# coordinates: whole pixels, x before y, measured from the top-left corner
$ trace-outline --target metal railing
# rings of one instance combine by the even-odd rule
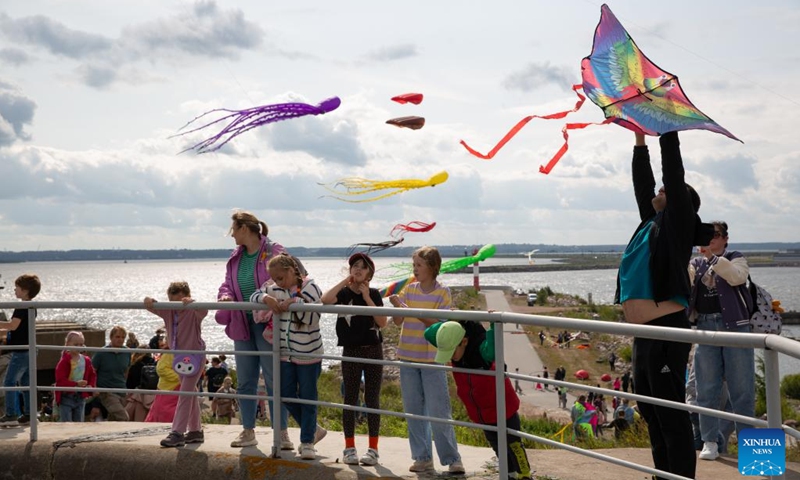
[[[543,444],[646,473],[674,480],[687,480],[680,476],[524,432],[506,428],[504,377],[543,383],[611,395],[652,404],[694,412],[761,427],[780,428],[795,438],[800,439],[800,431],[782,425],[778,353],[800,359],[800,343],[775,335],[700,331],[643,325],[500,312],[412,309],[402,309],[402,316],[410,317],[494,322],[496,332],[502,332],[506,323],[577,330],[690,343],[760,349],[764,350],[767,421],[716,410],[619,391],[505,372],[502,368],[491,371],[470,370],[436,365],[387,360],[376,360],[329,355],[304,354],[305,357],[375,364],[408,366],[494,376],[496,380],[497,425],[485,425],[364,407],[300,399],[283,399],[280,395],[280,356],[270,352],[170,350],[171,353],[189,353],[251,355],[271,355],[273,367],[273,395],[265,398],[274,402],[272,425],[281,425],[281,402],[308,404],[436,422],[497,432],[505,432]],[[3,346],[4,350],[28,349],[31,385],[27,387],[0,387],[0,391],[29,391],[33,403],[40,391],[69,391],[122,393],[155,393],[162,395],[203,396],[205,392],[194,392],[97,388],[36,387],[36,350],[63,350],[64,346],[36,345],[35,321],[29,321],[29,346]],[[28,308],[31,320],[35,318],[35,309],[144,309],[143,302],[0,302],[0,308]],[[397,308],[307,304],[292,304],[290,311],[342,314],[392,316],[398,313]],[[246,302],[196,302],[186,305],[179,302],[158,302],[153,308],[168,310],[197,309],[220,310],[267,310],[268,306]],[[503,334],[495,334],[496,365],[505,365]],[[98,347],[82,347],[84,351],[159,352],[163,350]],[[272,457],[280,457],[280,429],[273,428]],[[30,442],[38,439],[38,423],[34,409],[31,409]],[[506,454],[498,457],[500,478],[506,478],[509,472]],[[264,400],[265,396],[214,394],[222,398]],[[507,450],[506,435],[498,434],[498,452]],[[273,328],[273,345],[280,346],[279,328]]]

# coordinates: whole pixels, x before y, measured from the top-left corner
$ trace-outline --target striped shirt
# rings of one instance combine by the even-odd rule
[[[425,324],[416,318],[410,317],[405,317],[396,354],[397,359],[407,361],[426,363],[433,363],[437,349],[424,338]],[[423,292],[418,281],[408,285],[397,297],[410,308],[441,309],[450,310],[452,303],[450,289],[435,281],[433,290],[427,293]]]
[[[246,253],[246,250],[240,258],[238,271],[237,274],[237,282],[242,295],[242,299],[247,299],[256,291],[257,287],[255,279],[255,270],[258,254],[260,252],[257,251],[251,255]],[[249,320],[252,320],[253,311],[246,311],[246,314]]]
[[[297,356],[302,353],[323,354],[324,350],[319,326],[320,314],[313,312],[286,312],[278,316],[273,314],[273,324],[279,316],[280,321],[280,352],[282,361],[289,361],[296,364],[308,364],[319,363],[322,359]],[[269,295],[280,301],[299,296],[305,303],[315,303],[320,301],[322,292],[312,279],[306,279],[300,292],[294,287],[289,290],[282,289],[273,283],[266,285],[252,294],[250,301],[263,304],[264,295]]]

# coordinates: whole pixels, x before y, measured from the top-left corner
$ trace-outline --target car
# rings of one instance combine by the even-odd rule
[[[527,296],[527,304],[528,306],[532,306],[536,303],[537,299],[537,294],[535,293],[529,293]]]

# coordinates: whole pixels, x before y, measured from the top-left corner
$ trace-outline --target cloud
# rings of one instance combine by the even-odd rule
[[[0,146],[10,145],[18,139],[23,140],[29,140],[31,136],[24,131],[25,125],[31,125],[36,107],[36,103],[32,100],[26,97],[16,90],[10,85],[0,81]],[[3,177],[6,178],[15,178],[13,177]]]
[[[118,77],[116,69],[110,67],[99,65],[93,65],[85,64],[78,67],[77,70],[79,77],[84,84],[91,87],[99,89],[104,89],[111,85]]]
[[[754,166],[758,163],[757,159],[749,156],[735,154],[729,156],[704,160],[701,164],[696,166],[695,170],[706,175],[722,184],[725,190],[731,192],[735,192],[747,189],[756,189],[760,186],[758,180],[756,179]]]
[[[397,44],[399,45],[388,46],[379,48],[370,52],[365,55],[366,60],[376,62],[387,62],[414,57],[418,55],[418,51],[416,45],[412,44]]]
[[[111,49],[113,41],[103,36],[88,33],[72,29],[43,15],[39,15],[14,19],[5,14],[0,14],[0,29],[6,37],[13,41],[39,46],[56,55],[77,59],[107,51]]]
[[[0,49],[0,61],[11,65],[18,66],[29,63],[32,59],[24,50],[16,48],[11,47]]]
[[[566,89],[570,88],[575,77],[573,70],[562,67],[554,66],[547,62],[530,63],[522,70],[512,73],[503,80],[502,84],[504,88],[511,90],[519,90],[524,92],[528,92],[539,89],[549,84],[554,84]]]
[[[167,18],[141,24],[124,29],[119,43],[130,53],[142,58],[150,59],[159,52],[165,52],[169,54],[187,54],[198,57],[223,58],[238,58],[240,51],[256,49],[262,42],[265,31],[257,24],[247,20],[241,10],[233,9],[221,10],[214,1],[198,1],[189,11]]]
[[[283,152],[301,151],[324,161],[329,161],[352,166],[364,166],[367,162],[367,156],[358,141],[359,130],[357,124],[351,119],[331,119],[312,117],[279,123],[266,130],[266,136],[272,146],[276,151]]]

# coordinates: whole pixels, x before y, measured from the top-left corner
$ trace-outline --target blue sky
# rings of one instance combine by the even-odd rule
[[[224,248],[232,245],[225,237],[233,208],[252,210],[270,226],[270,237],[289,246],[323,247],[385,241],[393,225],[413,221],[438,222],[434,231],[407,237],[407,245],[497,243],[624,244],[638,221],[629,175],[633,134],[617,125],[594,127],[572,133],[569,152],[548,176],[537,171],[561,145],[561,121],[534,120],[491,161],[476,159],[458,145],[461,139],[486,152],[523,116],[567,110],[576,102],[569,85],[580,82],[580,60],[590,52],[601,3],[590,1],[542,1],[472,2],[464,1],[346,2],[172,1],[29,0],[0,6],[0,249],[11,250],[102,248]],[[800,78],[800,2],[771,2],[676,0],[657,10],[634,1],[608,3],[644,53],[663,68],[678,75],[687,94],[698,107],[744,141],[744,145],[705,130],[681,133],[687,179],[702,194],[702,218],[728,220],[732,242],[800,241],[797,212],[800,208],[800,97],[794,88]],[[339,109],[327,115],[283,122],[241,135],[218,153],[176,155],[191,139],[168,138],[191,118],[213,107],[240,108],[290,101],[316,103],[335,94],[343,100]],[[451,175],[445,184],[371,203],[348,204],[320,196],[327,193],[318,185],[353,175],[373,179],[427,178],[444,169]],[[385,125],[385,119],[407,115],[424,116],[428,124],[418,132]],[[570,121],[601,121],[603,113],[589,101]],[[398,105],[389,98],[406,91],[426,94],[422,105]],[[657,160],[657,138],[648,139]]]

